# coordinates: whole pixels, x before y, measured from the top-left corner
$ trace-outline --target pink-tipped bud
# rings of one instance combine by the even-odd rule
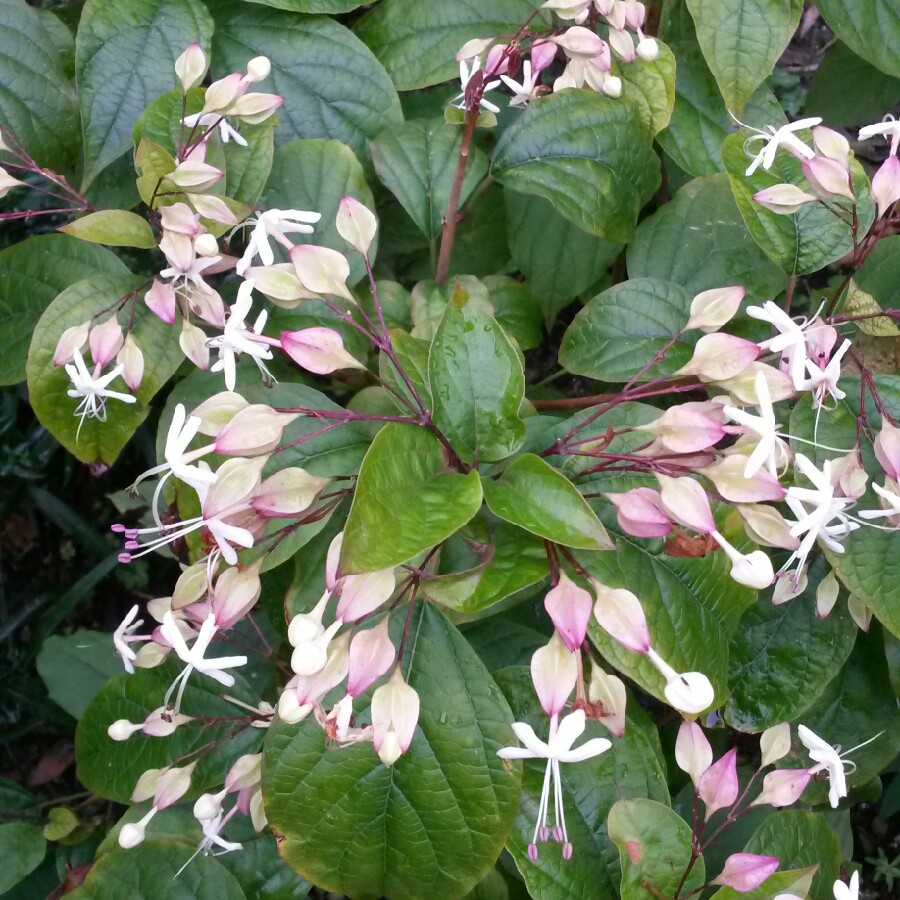
[[[350,272],[348,260],[340,252],[321,246],[301,244],[294,247],[290,254],[297,275],[305,289],[319,295],[336,296],[355,302],[353,296],[347,287],[346,282]]]
[[[180,767],[171,767],[161,772],[157,780],[154,795],[154,806],[159,810],[164,809],[180,800],[190,787],[191,777],[197,762],[193,762],[186,766]]]
[[[329,545],[326,557],[325,576],[326,589],[330,592],[334,591],[338,583],[338,574],[340,558],[342,550],[343,535],[343,531],[335,536]]]
[[[167,180],[176,186],[186,191],[194,191],[201,192],[206,190],[215,184],[224,177],[224,172],[217,168],[191,156],[179,164],[174,171],[166,176]]]
[[[179,346],[186,357],[198,368],[204,371],[209,369],[209,358],[210,354],[206,335],[199,327],[192,324],[185,319],[182,323],[182,328],[179,338]]]
[[[273,518],[298,516],[310,507],[322,489],[329,483],[329,479],[313,476],[300,467],[291,467],[279,471],[262,482],[251,502],[253,509],[264,518]]]
[[[192,717],[177,713],[164,706],[156,709],[147,716],[140,727],[144,734],[154,737],[167,737],[174,733],[178,727],[192,721]]]
[[[206,73],[208,64],[204,53],[198,42],[192,42],[179,56],[175,61],[174,68],[177,75],[185,92],[201,83]]]
[[[228,226],[234,226],[238,224],[238,218],[220,196],[201,194],[188,194],[188,201],[198,215],[210,221]]]
[[[268,93],[247,93],[230,106],[227,111],[227,115],[238,118],[249,125],[259,124],[272,116],[284,104],[284,96]]]
[[[629,491],[603,495],[616,507],[618,524],[625,533],[641,538],[661,537],[671,533],[672,523],[662,507],[659,492],[648,488],[635,488]]]
[[[534,653],[531,660],[531,676],[541,707],[548,716],[558,715],[568,700],[577,680],[577,660],[575,655],[567,649],[559,633],[555,631],[550,641]]]
[[[550,38],[557,46],[564,50],[567,56],[589,58],[601,55],[606,51],[606,43],[593,31],[585,27],[577,25],[567,29],[563,34]]]
[[[737,755],[737,749],[733,748],[717,761],[711,764],[700,777],[697,787],[698,793],[705,806],[705,819],[708,820],[714,812],[731,806],[737,798],[739,786],[736,761]]]
[[[569,651],[574,652],[580,648],[585,639],[593,604],[593,600],[590,594],[571,580],[562,570],[557,585],[548,592],[544,602],[545,608],[561,638]]]
[[[888,420],[884,418],[880,431],[874,441],[874,451],[876,458],[884,471],[889,477],[895,480],[900,479],[900,428],[894,426]]]
[[[339,599],[336,611],[336,617],[343,622],[354,622],[372,613],[389,600],[396,587],[396,576],[393,568],[356,575],[347,576],[342,580]]]
[[[494,40],[493,36],[488,38],[474,38],[466,42],[457,52],[455,56],[456,61],[467,61],[476,57],[480,57],[482,53],[490,47]]]
[[[715,445],[724,437],[725,431],[720,423],[698,411],[685,405],[676,405],[668,408],[660,417],[647,425],[635,426],[636,430],[656,434],[664,448],[675,453],[694,453]]]
[[[373,694],[371,704],[371,719],[374,732],[374,745],[381,761],[386,765],[393,765],[401,755],[407,751],[413,738],[419,715],[420,702],[417,692],[404,681],[398,666],[387,683],[378,688]]]
[[[634,61],[636,56],[636,49],[632,35],[628,31],[611,28],[608,35],[609,45],[615,55],[622,59],[625,63],[630,63]]]
[[[724,499],[734,503],[756,503],[766,501],[781,501],[787,492],[774,476],[765,469],[760,469],[750,478],[745,478],[744,473],[748,463],[748,457],[738,454],[721,457],[714,465],[703,468],[698,471],[713,483],[717,491]]]
[[[253,787],[259,783],[261,779],[262,753],[243,755],[235,761],[225,778],[224,785],[227,792],[231,793]]]
[[[779,858],[746,853],[736,853],[727,858],[723,870],[712,883],[730,887],[739,893],[746,893],[756,889],[779,868],[780,862]]]
[[[849,161],[850,145],[846,137],[838,132],[819,124],[811,129],[815,149],[823,156],[836,161],[847,167]]]
[[[691,302],[690,317],[685,327],[686,329],[699,329],[707,333],[711,333],[716,331],[731,320],[740,308],[741,303],[746,294],[746,288],[741,285],[708,290],[696,295]]]
[[[553,63],[557,52],[557,46],[553,41],[547,40],[542,40],[534,43],[531,48],[530,57],[533,74],[539,73]]]
[[[729,334],[721,333],[709,333],[700,338],[695,347],[692,359],[676,373],[677,377],[692,375],[704,382],[715,382],[733,378],[741,374],[755,362],[761,352],[757,344]]]
[[[298,414],[278,412],[265,404],[251,404],[240,411],[225,425],[221,428],[216,436],[215,449],[217,453],[233,456],[266,454],[275,449],[281,441],[284,428],[297,418]]]
[[[800,797],[810,781],[811,773],[809,769],[779,769],[767,774],[764,779],[761,793],[751,804],[751,806],[768,805],[775,807],[785,807],[794,804]]]
[[[804,191],[795,185],[787,183],[775,185],[754,194],[752,199],[772,212],[781,215],[791,215],[795,213],[808,203],[817,202],[817,196]]]
[[[823,199],[842,197],[852,200],[854,195],[850,184],[848,167],[841,163],[825,157],[818,156],[811,159],[802,161],[801,166],[804,175],[815,193]]]
[[[625,589],[616,589],[610,588],[593,578],[592,583],[597,599],[594,605],[594,616],[605,632],[628,649],[636,653],[646,653],[650,647],[650,636],[644,612],[639,600],[632,592]]]
[[[199,432],[204,435],[214,437],[240,412],[250,405],[246,399],[235,392],[224,391],[216,394],[204,401],[192,411],[191,417],[200,419]]]
[[[373,212],[367,207],[351,196],[344,196],[340,201],[336,218],[336,228],[341,237],[362,255],[367,256],[371,245],[377,231],[377,220]]]
[[[657,479],[660,485],[660,498],[663,509],[672,520],[701,534],[709,534],[716,530],[716,524],[709,503],[709,498],[699,482],[686,476],[676,478],[658,474]]]
[[[223,111],[237,100],[247,89],[248,84],[238,71],[214,82],[206,89],[204,106],[201,111],[203,114]]]
[[[259,599],[261,592],[260,571],[263,560],[259,560],[243,568],[229,567],[217,578],[210,605],[218,628],[226,631],[247,615]]]
[[[104,368],[112,361],[124,344],[124,336],[122,328],[114,314],[101,324],[93,327],[90,331],[88,340],[92,359],[95,365]]]
[[[859,629],[865,633],[869,632],[873,615],[873,610],[864,603],[860,598],[855,595],[850,595],[848,599],[848,611],[852,619]]]
[[[91,328],[91,322],[89,320],[68,328],[61,334],[52,360],[55,367],[73,362],[75,350],[81,351],[88,339]]]
[[[760,736],[761,762],[761,768],[771,765],[781,759],[790,751],[791,745],[790,725],[787,721],[766,729]]]
[[[301,300],[317,299],[317,295],[303,287],[292,263],[276,263],[270,266],[256,266],[248,268],[244,275],[249,279],[253,279],[255,289],[273,301],[277,305],[287,308],[294,308]]]
[[[144,356],[130,331],[125,337],[116,359],[117,364],[122,366],[122,378],[131,391],[137,391],[141,384],[144,372]]]
[[[395,660],[396,650],[389,634],[389,621],[386,615],[379,624],[373,628],[359,632],[352,638],[349,653],[349,665],[347,685],[347,693],[352,697],[356,697],[365,691],[379,678],[386,673]]]
[[[638,0],[624,0],[624,6],[625,22],[628,27],[633,30],[637,30],[643,28],[646,14],[646,9],[644,4]]]
[[[345,350],[341,334],[327,327],[315,326],[291,332],[282,332],[280,336],[281,346],[291,359],[303,369],[320,375],[329,374],[337,370],[349,368],[365,369],[364,365]]]
[[[800,543],[799,539],[791,534],[789,525],[781,514],[776,508],[760,504],[739,504],[735,506],[744,521],[745,530],[750,538],[755,542],[764,546],[786,549],[793,551],[797,549]]]
[[[712,748],[701,727],[695,721],[683,720],[676,739],[675,750],[675,757],[677,764],[682,771],[688,773],[695,787],[699,786],[700,779],[710,766],[713,760]]]
[[[839,584],[833,568],[821,581],[816,590],[816,614],[819,619],[824,619],[829,615],[837,601],[839,593]]]
[[[507,45],[503,44],[497,44],[490,48],[484,66],[485,78],[493,77],[507,73],[509,66],[509,55],[505,55],[507,50]]]
[[[151,288],[146,293],[144,299],[147,306],[155,315],[167,324],[172,324],[175,320],[177,305],[177,295],[174,287],[170,284],[162,282],[154,278]]]
[[[896,156],[889,156],[874,175],[871,186],[872,195],[876,202],[879,218],[883,217],[892,205],[900,199],[900,159]]]
[[[164,231],[184,235],[192,238],[198,235],[202,229],[197,217],[187,204],[180,202],[163,207],[160,211],[160,224]]]
[[[588,687],[588,700],[594,706],[590,717],[597,718],[615,736],[622,737],[625,731],[627,696],[626,689],[623,681],[615,675],[606,672],[597,664],[592,664],[591,675]]]

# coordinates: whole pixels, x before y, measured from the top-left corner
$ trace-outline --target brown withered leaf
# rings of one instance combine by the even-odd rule
[[[704,557],[708,552],[715,550],[718,546],[713,538],[709,536],[690,537],[683,532],[675,531],[666,541],[664,547],[664,554],[671,557],[694,558]]]

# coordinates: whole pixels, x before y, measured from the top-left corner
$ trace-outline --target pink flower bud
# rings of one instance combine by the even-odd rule
[[[201,370],[209,370],[209,350],[206,335],[200,328],[192,324],[185,319],[182,323],[182,329],[179,338],[179,345],[182,351],[189,360]]]
[[[102,368],[106,367],[113,359],[122,347],[124,342],[123,330],[114,314],[101,324],[93,327],[90,331],[88,340],[91,354],[94,364]]]
[[[223,224],[230,227],[238,224],[238,218],[221,197],[213,195],[197,194],[188,194],[187,197],[190,204],[199,216],[216,223]]]
[[[850,147],[848,140],[840,133],[819,124],[811,129],[815,149],[823,156],[841,163],[844,167],[848,166]]]
[[[205,191],[224,177],[224,172],[217,168],[197,159],[193,155],[177,165],[175,170],[166,176],[167,180],[186,191],[195,191],[200,192]]]
[[[196,761],[184,767],[172,767],[162,770],[157,780],[154,796],[154,805],[159,811],[175,803],[188,791],[193,771],[196,766]]]
[[[633,30],[637,30],[643,28],[646,14],[646,9],[644,4],[638,0],[624,0],[624,8],[625,22],[628,27]]]
[[[820,156],[808,160],[804,159],[801,163],[803,173],[813,190],[820,197],[826,199],[837,197],[843,197],[852,200],[854,195],[850,184],[848,167],[840,162]]]
[[[340,586],[340,596],[336,611],[336,618],[346,623],[356,621],[375,611],[390,599],[396,587],[396,577],[393,567],[383,570],[356,575],[344,576]]]
[[[879,218],[883,217],[891,206],[900,198],[900,159],[896,156],[889,156],[874,175],[871,186],[873,197],[876,201]]]
[[[508,46],[504,44],[497,44],[490,49],[486,58],[484,69],[486,78],[508,73],[509,57],[503,58]]]
[[[636,56],[636,50],[632,36],[628,31],[611,28],[608,35],[609,45],[613,52],[625,62],[630,63],[634,61]]]
[[[160,211],[160,224],[164,231],[184,235],[192,238],[198,235],[202,229],[197,217],[187,204],[180,202],[163,207]]]
[[[262,753],[243,755],[236,760],[227,774],[224,783],[225,790],[230,793],[252,787],[260,782],[261,776]]]
[[[734,503],[754,503],[766,501],[781,501],[787,493],[776,478],[763,468],[750,478],[743,476],[748,462],[748,457],[738,454],[721,457],[714,465],[700,469],[699,473],[710,480],[714,485],[717,491],[724,499]]]
[[[541,40],[534,43],[531,48],[530,57],[533,75],[538,73],[552,64],[555,58],[557,51],[557,47],[553,41],[547,40]]]
[[[672,531],[672,523],[662,507],[659,492],[646,488],[635,488],[625,492],[607,494],[603,495],[616,507],[618,523],[624,532],[634,536],[648,538],[665,536]]]
[[[227,115],[238,118],[248,124],[258,124],[270,118],[284,103],[284,96],[268,93],[248,93],[241,97],[228,108]]]
[[[304,369],[319,375],[329,374],[337,370],[347,368],[365,369],[366,367],[345,350],[341,334],[327,327],[315,326],[292,332],[282,332],[280,336],[281,346],[291,359]]]
[[[204,401],[192,411],[191,417],[200,419],[199,432],[204,435],[215,437],[227,423],[231,421],[236,414],[250,405],[246,399],[235,392],[224,391],[216,394]]]
[[[562,570],[557,585],[548,592],[544,602],[545,608],[561,638],[569,651],[574,652],[580,648],[585,639],[593,604],[593,600],[590,594],[571,580]]]
[[[769,805],[776,807],[790,806],[798,800],[810,781],[811,773],[809,769],[779,769],[769,773],[765,776],[761,793],[750,806]]]
[[[594,608],[594,615],[599,624],[609,635],[628,649],[636,653],[646,653],[650,647],[650,635],[643,609],[638,598],[629,590],[610,588],[595,579],[591,580],[597,598]]]
[[[376,751],[384,764],[393,765],[400,756],[407,751],[413,738],[419,714],[420,701],[417,692],[404,681],[398,665],[388,682],[377,689],[371,699],[371,719],[374,732],[374,743]]]
[[[701,534],[709,534],[716,530],[716,524],[709,503],[708,495],[696,480],[686,476],[676,478],[658,474],[657,479],[660,485],[660,498],[663,509],[672,520]]]
[[[761,768],[771,765],[781,759],[790,751],[791,745],[790,725],[787,721],[766,729],[760,736],[761,762]]]
[[[757,344],[729,334],[721,333],[709,333],[700,338],[695,347],[692,359],[675,374],[679,376],[694,375],[704,382],[715,382],[733,378],[741,374],[755,362],[761,351]]]
[[[737,750],[733,748],[717,761],[709,766],[700,777],[697,788],[700,799],[705,803],[705,819],[708,820],[714,812],[731,806],[737,798],[739,786],[736,762]]]
[[[125,337],[116,359],[117,364],[122,366],[122,377],[129,389],[136,392],[141,384],[144,372],[144,359],[143,354],[134,339],[133,335],[130,331]]]
[[[724,437],[725,431],[720,423],[698,411],[685,405],[676,405],[668,408],[659,418],[646,425],[635,426],[636,430],[652,433],[658,436],[663,447],[667,450],[677,453],[693,453],[713,446]]]
[[[830,614],[838,598],[839,592],[839,585],[833,568],[822,580],[816,589],[816,614],[819,619],[824,619]]]
[[[592,717],[598,717],[602,724],[614,735],[622,737],[625,731],[627,695],[624,683],[621,679],[614,675],[606,672],[597,664],[593,664],[591,668],[591,675],[588,687],[588,700],[596,707],[592,712]]]
[[[54,366],[58,366],[71,363],[74,357],[74,352],[83,348],[88,339],[88,336],[92,323],[88,320],[77,325],[67,328],[62,334],[57,344],[53,359]]]
[[[736,853],[727,858],[723,870],[712,883],[730,887],[740,893],[746,893],[754,890],[764,883],[769,876],[776,872],[780,864],[780,858],[746,853]]]
[[[261,594],[260,570],[262,559],[242,569],[235,567],[229,567],[217,578],[211,600],[211,607],[218,628],[227,630],[243,618],[255,605]]]
[[[550,641],[534,653],[531,660],[531,676],[540,703],[545,713],[549,716],[558,715],[568,700],[577,680],[577,657],[567,649],[559,633],[555,631]]]
[[[795,213],[803,206],[808,203],[817,201],[815,195],[809,193],[792,184],[784,183],[775,185],[754,194],[752,199],[772,212],[782,215],[791,215]]]
[[[367,690],[369,686],[386,673],[395,660],[396,650],[389,634],[389,620],[386,615],[379,624],[373,628],[356,633],[350,644],[347,692],[352,698]]]
[[[360,202],[351,196],[344,196],[340,202],[336,218],[336,228],[341,237],[361,254],[366,257],[370,247],[377,231],[377,220],[373,212]]]
[[[733,318],[740,308],[741,303],[746,293],[746,288],[742,286],[733,286],[708,290],[696,295],[691,302],[690,317],[685,327],[686,329],[699,329],[708,333],[715,332]]]
[[[675,750],[675,759],[680,769],[689,774],[694,785],[698,786],[701,777],[711,765],[713,760],[713,754],[712,749],[702,729],[696,722],[683,720],[676,739]]]
[[[202,113],[221,112],[235,102],[247,89],[247,84],[240,73],[236,72],[214,82],[206,90],[204,106],[201,111]]]
[[[349,264],[346,258],[338,252],[329,248],[314,245],[300,244],[291,249],[290,256],[298,277],[305,289],[319,295],[337,296],[355,302],[353,296],[346,285],[346,280],[349,275]]]
[[[289,467],[278,472],[263,481],[251,502],[253,509],[264,518],[273,518],[298,516],[309,508],[321,490],[329,483],[329,479],[313,476],[300,467]]]
[[[170,284],[161,282],[154,278],[151,288],[146,293],[144,299],[147,306],[155,315],[167,324],[172,324],[175,320],[177,304],[177,295],[175,289]]]
[[[283,429],[297,418],[298,414],[278,412],[265,404],[251,404],[240,411],[225,425],[221,428],[216,436],[215,445],[216,452],[225,455],[254,455],[265,454],[276,448],[282,440]]]
[[[175,61],[174,68],[185,92],[201,83],[206,72],[208,64],[204,53],[198,42],[192,42],[179,56]]]
[[[570,57],[583,57],[588,58],[602,55],[606,50],[606,43],[596,33],[585,27],[577,25],[567,29],[563,34],[549,38]]]
[[[183,724],[193,721],[192,717],[177,713],[164,706],[156,709],[146,717],[139,729],[145,734],[154,737],[166,737],[171,735]]]

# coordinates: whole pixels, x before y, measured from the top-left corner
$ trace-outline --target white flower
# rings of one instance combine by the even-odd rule
[[[522,75],[522,83],[518,82],[504,74],[499,77],[514,94],[509,103],[510,107],[527,105],[530,101],[536,99],[539,95],[542,86],[537,83],[541,72],[532,72],[531,62],[527,60],[523,62]]]
[[[73,415],[80,416],[76,439],[86,418],[95,418],[102,422],[106,421],[106,399],[115,399],[130,404],[135,403],[137,398],[130,394],[109,390],[107,386],[122,373],[123,365],[118,365],[104,375],[100,373],[99,367],[91,374],[86,365],[80,350],[73,350],[73,362],[64,366],[73,386],[66,391],[69,397],[81,400]]]
[[[221,335],[210,339],[206,344],[210,347],[218,350],[219,360],[211,366],[210,371],[224,371],[227,390],[233,391],[236,383],[236,357],[241,354],[246,354],[254,360],[267,383],[274,381],[262,361],[272,359],[272,352],[266,344],[252,339],[249,334],[261,335],[267,319],[267,314],[265,310],[261,312],[251,329],[244,322],[252,307],[253,280],[245,280],[240,287],[236,301],[231,307]]]
[[[498,756],[505,759],[520,759],[539,758],[547,761],[537,821],[532,841],[528,848],[528,856],[533,862],[537,857],[537,842],[539,838],[544,841],[552,834],[555,840],[563,844],[563,858],[570,859],[572,852],[572,847],[568,840],[564,815],[562,782],[559,767],[560,763],[576,763],[600,755],[612,747],[610,740],[595,737],[576,749],[571,747],[585,730],[585,714],[583,710],[577,710],[562,719],[557,726],[557,716],[551,717],[549,741],[545,742],[539,739],[530,725],[520,722],[513,723],[512,728],[523,747],[507,747],[498,751]],[[553,790],[555,825],[552,830],[547,826],[551,785]]]
[[[476,56],[473,60],[470,69],[464,61],[460,61],[459,68],[460,73],[461,89],[460,93],[449,102],[460,109],[466,110],[466,94],[469,83],[480,69],[480,57]],[[479,106],[493,113],[499,113],[500,108],[482,97]],[[497,79],[486,83],[483,87],[482,94],[494,89],[500,85],[501,81]]]
[[[651,647],[646,652],[646,657],[663,676],[666,682],[664,693],[669,704],[679,711],[691,715],[699,714],[709,708],[714,701],[715,691],[707,676],[700,672],[677,672]],[[715,531],[713,537],[719,534]]]
[[[201,134],[205,134],[208,129],[217,124],[222,143],[228,143],[232,140],[242,147],[248,146],[247,141],[228,123],[226,118],[215,113],[199,113],[185,117],[182,121],[185,126],[191,128],[200,125]]]
[[[855,871],[850,878],[849,885],[845,885],[842,881],[838,880],[833,883],[833,893],[835,900],[859,900],[859,872]]]
[[[860,129],[858,137],[860,141],[867,140],[873,137],[882,136],[891,140],[890,155],[896,156],[900,145],[900,119],[895,119],[892,115],[887,115],[881,122],[866,126]]]
[[[849,351],[851,344],[850,340],[845,340],[840,347],[832,356],[825,368],[821,368],[813,361],[807,358],[805,364],[810,377],[803,381],[797,390],[811,391],[814,395],[814,407],[823,407],[826,396],[830,396],[836,401],[843,399],[847,394],[838,388],[837,384],[841,374],[841,361],[844,355]]]
[[[852,773],[856,770],[856,764],[851,761],[845,761],[845,757],[875,740],[884,732],[881,732],[868,740],[842,753],[839,746],[833,747],[802,724],[798,726],[798,736],[808,751],[811,759],[818,764],[810,770],[812,774],[822,771],[827,771],[829,783],[829,800],[832,808],[837,808],[841,798],[847,796],[846,772]]]
[[[873,483],[872,489],[888,503],[888,507],[877,510],[865,510],[858,513],[860,518],[868,520],[882,518],[888,518],[900,515],[900,495],[886,488]]]
[[[761,348],[776,353],[781,353],[783,360],[787,362],[790,375],[796,390],[802,389],[805,364],[807,359],[805,330],[811,323],[807,320],[796,321],[772,301],[768,301],[761,307],[748,307],[747,312],[751,317],[767,322],[778,331],[778,335],[758,344]]]
[[[761,140],[766,144],[754,158],[744,174],[749,178],[760,166],[765,170],[770,169],[775,159],[776,151],[782,146],[799,156],[811,160],[815,155],[814,151],[796,137],[795,132],[822,124],[822,118],[816,117],[803,119],[777,128],[770,125],[763,130],[756,129],[739,122],[743,127],[747,128],[755,133],[747,139],[747,145]]]
[[[134,633],[143,623],[143,619],[135,620],[140,608],[136,603],[130,610],[113,634],[113,641],[116,651],[122,659],[126,671],[131,675],[135,672],[133,662],[136,658],[136,653],[128,646],[132,642],[151,639],[151,635],[135,635]]]
[[[779,468],[788,460],[789,454],[786,443],[779,436],[775,415],[767,380],[763,372],[758,372],[754,383],[757,405],[760,414],[758,416],[731,406],[723,406],[722,411],[729,419],[746,428],[758,437],[758,442],[745,467],[744,477],[750,479],[763,467],[772,475],[777,477]]]
[[[295,244],[286,236],[290,234],[312,234],[314,230],[313,225],[319,222],[321,214],[317,212],[292,209],[283,210],[271,209],[261,213],[255,218],[250,218],[239,227],[254,226],[244,254],[236,266],[236,274],[243,275],[258,255],[263,266],[270,266],[276,261],[269,240],[270,236],[289,251]]]
[[[166,252],[165,235],[160,247],[166,256],[170,266],[160,271],[160,277],[166,279],[173,279],[174,286],[187,290],[189,284],[193,284],[196,288],[204,293],[211,293],[213,289],[206,283],[204,276],[206,270],[216,265],[221,261],[222,257],[218,255],[209,256],[197,255],[192,241],[191,246],[192,253],[185,258],[179,258]]]

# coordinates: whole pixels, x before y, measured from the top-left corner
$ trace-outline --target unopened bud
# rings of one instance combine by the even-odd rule
[[[825,577],[821,581],[816,590],[816,614],[819,619],[824,619],[830,614],[838,598],[839,592],[839,584],[834,570],[832,568]]]
[[[860,598],[855,595],[850,595],[848,599],[848,610],[851,617],[859,629],[866,633],[869,631],[873,614],[873,610],[866,605]]]
[[[388,601],[396,588],[396,577],[393,567],[382,570],[344,577],[340,589],[340,596],[336,610],[336,617],[344,622],[354,622],[370,614]]]
[[[208,65],[204,52],[197,42],[193,42],[183,51],[175,61],[174,68],[185,92],[200,84],[205,76]]]
[[[711,333],[716,331],[731,320],[740,308],[741,303],[746,294],[746,288],[742,286],[732,286],[728,287],[711,289],[698,294],[693,298],[690,309],[690,317],[684,329],[699,329],[707,333]]]
[[[554,42],[547,40],[542,40],[534,43],[531,48],[530,59],[533,73],[540,72],[552,64],[555,58],[557,51],[557,47]]]
[[[847,167],[849,160],[850,146],[847,138],[838,132],[821,125],[812,128],[811,132],[816,150],[825,157],[836,161]]]
[[[195,818],[201,821],[208,821],[216,818],[222,811],[222,801],[228,793],[227,788],[217,793],[204,793],[196,800],[193,809],[193,814]]]
[[[241,97],[227,110],[227,114],[240,119],[247,124],[258,124],[270,118],[284,103],[284,97],[275,94],[265,93],[248,93]]]
[[[709,819],[714,812],[731,806],[737,798],[739,787],[736,760],[737,749],[733,748],[717,761],[711,764],[700,777],[697,787],[698,794],[705,806],[705,820]]]
[[[220,196],[202,194],[187,194],[188,201],[198,215],[210,221],[228,226],[238,225],[238,218]]]
[[[180,800],[190,787],[191,777],[197,762],[193,762],[186,766],[180,767],[171,767],[161,772],[158,779],[154,796],[154,805],[157,809],[162,810]]]
[[[398,666],[388,682],[377,689],[373,694],[370,708],[372,725],[374,730],[374,743],[376,751],[384,764],[393,765],[400,756],[407,751],[413,738],[419,714],[420,703],[418,693],[403,680]]]
[[[802,161],[801,166],[804,175],[815,193],[820,197],[827,199],[835,197],[843,197],[852,200],[854,195],[850,185],[849,176],[849,171],[846,165],[825,157],[812,157],[814,158]]]
[[[575,686],[577,678],[577,660],[575,655],[567,649],[558,632],[554,631],[550,641],[533,654],[530,667],[532,679],[541,707],[548,716],[557,715],[563,708]]]
[[[576,57],[591,58],[602,54],[606,49],[606,43],[593,31],[578,24],[569,28],[563,33],[550,39],[570,57]]]
[[[636,430],[647,432],[658,436],[663,447],[675,453],[694,453],[712,446],[719,442],[726,435],[723,427],[719,422],[685,404],[670,407],[659,417],[646,425],[635,426]]]
[[[116,359],[117,363],[122,366],[122,377],[128,387],[133,391],[137,391],[141,384],[144,371],[144,359],[143,354],[133,337],[133,333],[129,332],[125,337]]]
[[[483,52],[493,43],[494,38],[491,37],[487,38],[474,38],[466,42],[457,52],[455,56],[456,61],[467,61],[476,57],[480,57]]]
[[[220,180],[225,175],[222,171],[206,163],[190,157],[179,164],[173,172],[169,173],[166,177],[172,184],[186,191],[204,191]]]
[[[245,79],[252,83],[256,83],[265,80],[269,75],[271,71],[271,61],[265,56],[259,56],[252,59],[247,63]]]
[[[167,324],[172,324],[175,320],[177,305],[177,295],[174,287],[170,284],[162,282],[154,278],[151,288],[146,293],[144,299],[147,306],[155,315]]]
[[[53,359],[54,366],[58,366],[71,363],[74,357],[74,352],[82,349],[87,341],[91,326],[90,319],[77,325],[67,328],[62,334],[57,344]]]
[[[735,853],[727,858],[723,870],[712,883],[729,887],[740,893],[746,893],[754,890],[761,885],[778,869],[780,862],[779,858],[771,856],[765,856],[747,853]]]
[[[261,589],[260,571],[263,560],[259,560],[243,568],[229,567],[217,579],[211,602],[211,609],[215,616],[217,626],[222,629],[230,628],[250,612],[260,597]]]
[[[810,769],[779,769],[767,774],[764,779],[761,793],[751,804],[751,806],[768,805],[775,807],[781,807],[790,806],[798,800],[809,783],[811,776]]]
[[[120,719],[115,721],[108,727],[107,732],[108,736],[113,740],[119,742],[127,740],[135,733],[142,729],[142,723],[133,723],[126,719]]]
[[[124,342],[123,330],[114,314],[99,325],[94,326],[90,331],[88,340],[92,359],[94,363],[102,368],[106,367],[113,359],[122,347]]]
[[[208,370],[210,353],[205,333],[199,327],[192,324],[185,318],[182,322],[182,328],[179,338],[179,346],[186,357],[198,368],[202,370]]]
[[[715,382],[733,378],[739,375],[753,364],[761,353],[757,344],[729,334],[715,332],[705,335],[697,341],[692,359],[675,374],[679,377],[690,375],[697,376],[702,382]]]
[[[570,652],[578,650],[584,642],[593,604],[593,600],[590,594],[571,580],[564,571],[560,571],[558,584],[548,592],[544,601],[545,608],[561,638]]]
[[[322,489],[329,483],[329,479],[313,476],[300,467],[290,467],[279,471],[262,482],[251,502],[253,509],[263,518],[291,517],[296,516],[308,509]]]
[[[614,28],[611,28],[608,35],[609,45],[613,52],[625,62],[630,63],[634,61],[636,56],[636,49],[632,35],[627,31]]]
[[[695,480],[686,476],[676,478],[658,474],[657,479],[660,485],[660,499],[663,509],[672,520],[701,534],[710,534],[716,530],[716,524],[709,503],[709,498],[700,484]]]
[[[876,202],[879,218],[883,217],[894,203],[900,199],[900,159],[896,156],[889,156],[879,168],[872,180],[871,187],[872,195]]]
[[[333,329],[319,325],[291,332],[282,332],[280,336],[281,346],[291,359],[307,371],[322,375],[346,368],[366,369],[363,365],[345,349],[341,335]]]
[[[590,579],[597,598],[594,607],[594,616],[605,632],[628,649],[636,653],[646,653],[650,647],[650,636],[644,612],[639,600],[630,590],[610,588],[595,579]]]
[[[676,709],[685,714],[696,715],[706,710],[712,705],[715,695],[714,689],[708,678],[702,672],[677,672],[651,648],[646,651],[647,658],[663,676],[666,682],[664,693],[667,701]]]
[[[676,739],[675,750],[676,763],[682,771],[688,773],[695,787],[699,785],[700,778],[712,764],[713,758],[712,748],[701,727],[695,721],[683,720]]]
[[[224,784],[225,788],[228,792],[234,792],[251,787],[259,783],[261,778],[262,753],[243,755],[236,760],[226,776]]]
[[[203,503],[203,514],[208,518],[221,514],[246,501],[259,486],[262,469],[268,458],[264,457],[244,458],[239,457],[226,460],[217,471],[217,479],[211,486]]]
[[[336,218],[336,228],[341,237],[361,254],[366,257],[377,230],[377,220],[373,212],[369,210],[366,206],[351,196],[344,196],[340,202]]]
[[[252,404],[239,411],[221,428],[216,436],[215,447],[217,453],[230,456],[267,454],[278,446],[281,441],[284,428],[297,418],[299,414],[279,412],[264,404]]]
[[[662,507],[659,492],[648,488],[635,488],[625,492],[605,494],[604,496],[615,506],[619,526],[625,533],[639,537],[663,537],[672,531],[672,523]]]
[[[351,641],[349,652],[349,667],[347,685],[347,693],[352,697],[358,696],[379,678],[386,673],[396,658],[396,651],[389,635],[389,621],[387,615],[376,627],[357,633]]]
[[[246,91],[248,82],[243,79],[241,73],[233,73],[212,83],[206,90],[205,101],[201,113],[220,113],[232,104]]]
[[[764,546],[786,549],[792,551],[797,549],[800,543],[799,538],[790,534],[790,527],[779,511],[773,507],[760,504],[736,504],[735,507],[744,521],[745,530],[750,538],[755,542]]]
[[[815,195],[809,193],[792,184],[785,183],[775,185],[754,194],[752,199],[772,212],[782,215],[791,215],[795,213],[808,203],[817,201]]]
[[[355,302],[353,296],[347,287],[346,282],[350,272],[348,260],[340,252],[321,246],[301,244],[294,247],[290,254],[298,277],[307,290],[319,295],[336,296]]]
[[[766,729],[760,736],[761,762],[761,768],[773,764],[784,757],[790,750],[791,744],[790,725],[787,721]]]
[[[621,79],[617,76],[608,76],[604,81],[602,87],[602,93],[614,99],[619,97],[621,95],[623,84]]]

